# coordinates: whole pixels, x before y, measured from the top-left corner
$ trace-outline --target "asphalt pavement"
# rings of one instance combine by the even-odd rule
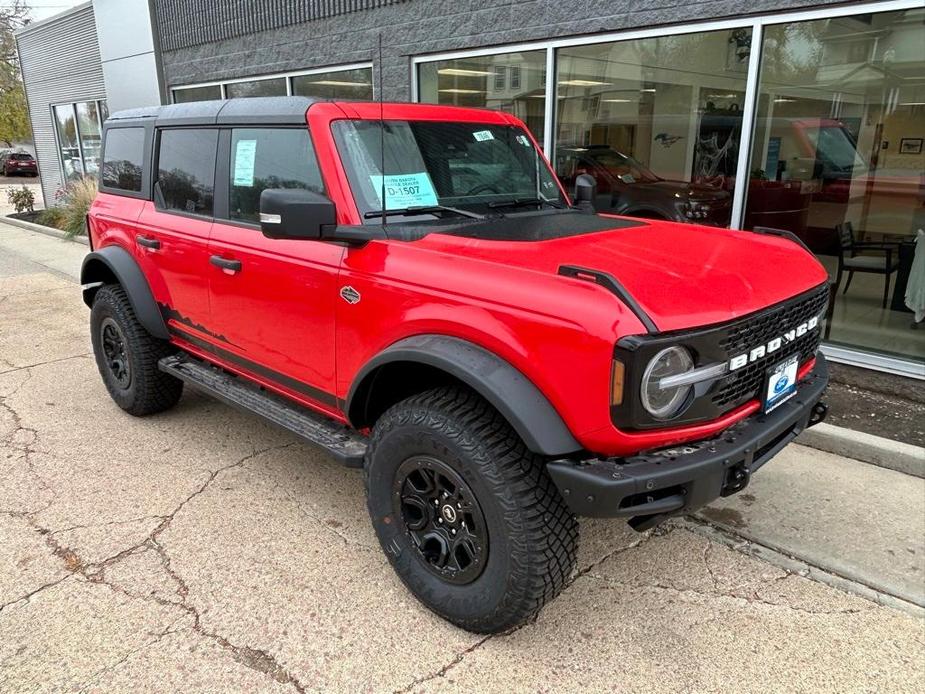
[[[173,411],[143,419],[130,418],[112,403],[101,384],[90,350],[85,307],[75,280],[85,247],[0,224],[0,548],[0,691],[364,692],[461,691],[535,692],[818,691],[925,691],[925,623],[920,609],[925,493],[921,479],[793,445],[757,475],[748,491],[710,508],[701,516],[638,535],[620,521],[582,521],[579,569],[562,595],[530,624],[501,636],[477,636],[452,627],[420,606],[391,572],[367,520],[360,475],[268,424],[189,391]]]

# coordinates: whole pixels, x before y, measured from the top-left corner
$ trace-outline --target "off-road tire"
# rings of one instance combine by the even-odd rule
[[[579,526],[547,473],[542,459],[528,450],[520,438],[498,412],[474,392],[462,388],[444,387],[415,395],[393,406],[379,418],[372,431],[365,463],[365,480],[369,513],[380,542],[399,577],[419,600],[438,615],[471,632],[502,633],[531,619],[564,588],[575,567]],[[434,457],[458,474],[474,494],[483,513],[488,533],[487,559],[480,575],[465,585],[451,583],[434,574],[414,542],[400,513],[395,514],[395,478],[402,463],[416,456]]]
[[[176,352],[169,342],[153,337],[139,322],[123,288],[118,285],[105,285],[96,292],[91,311],[91,339],[98,369],[109,393],[118,406],[134,416],[143,416],[164,411],[174,406],[182,396],[183,382],[159,370],[158,365],[159,360]],[[127,385],[120,384],[108,362],[103,346],[102,328],[107,319],[114,321],[124,338],[126,360],[129,366],[130,379]]]

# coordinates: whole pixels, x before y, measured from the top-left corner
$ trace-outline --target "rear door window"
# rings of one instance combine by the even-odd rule
[[[101,180],[103,187],[132,192],[140,192],[142,188],[142,178],[145,136],[144,128],[138,127],[114,128],[108,130],[106,135],[105,150],[101,174]]]
[[[304,128],[237,128],[232,131],[229,191],[229,218],[233,220],[258,223],[260,196],[264,189],[295,188],[311,190],[319,193],[323,192],[323,183],[315,154],[308,131]]]
[[[216,129],[191,128],[187,129],[165,129],[160,132],[158,152],[157,179],[155,198],[158,208],[167,210],[206,216],[213,215],[214,195],[214,181],[218,134]]]

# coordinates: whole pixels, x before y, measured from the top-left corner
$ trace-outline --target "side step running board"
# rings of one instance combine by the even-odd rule
[[[351,467],[362,467],[367,444],[365,437],[334,420],[313,412],[219,368],[183,355],[176,355],[161,359],[158,366],[161,370],[182,380],[194,388],[208,394],[229,405],[261,416],[326,451],[345,465]]]

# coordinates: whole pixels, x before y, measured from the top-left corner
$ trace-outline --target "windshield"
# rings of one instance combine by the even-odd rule
[[[517,213],[518,208],[536,209],[548,202],[553,208],[567,204],[551,172],[524,130],[515,126],[460,122],[343,120],[333,123],[334,136],[360,213],[370,223],[379,223],[368,216],[382,210],[382,195],[384,189],[388,210],[396,212],[416,208],[450,207],[473,214]],[[422,212],[428,218],[439,216],[434,212]],[[384,163],[382,153],[383,143],[385,151]]]
[[[807,136],[817,150],[817,157],[828,162],[838,169],[845,170],[850,170],[854,168],[866,169],[866,163],[862,157],[857,151],[855,144],[848,133],[842,127],[825,126],[817,129],[810,129],[806,131]]]
[[[656,175],[635,159],[611,149],[604,149],[600,150],[590,149],[587,155],[615,176],[619,178],[625,183],[646,182],[650,183],[660,180]]]

